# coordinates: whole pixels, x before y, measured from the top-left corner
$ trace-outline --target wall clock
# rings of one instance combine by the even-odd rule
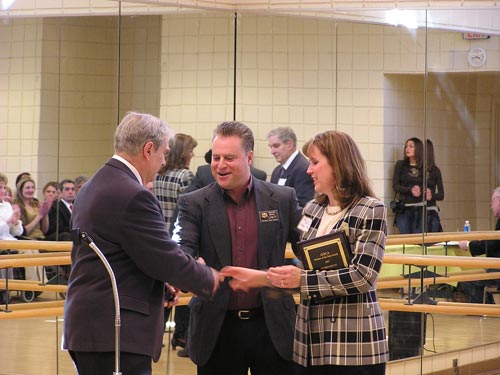
[[[486,63],[487,55],[486,51],[482,48],[474,48],[469,51],[468,56],[468,61],[471,66],[475,67],[479,67],[485,64]]]

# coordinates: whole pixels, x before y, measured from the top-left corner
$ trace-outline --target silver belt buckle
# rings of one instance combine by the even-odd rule
[[[250,312],[250,310],[239,310],[237,314],[238,318],[242,320],[249,320],[250,318],[250,316],[249,315],[245,316],[241,314],[251,313]]]

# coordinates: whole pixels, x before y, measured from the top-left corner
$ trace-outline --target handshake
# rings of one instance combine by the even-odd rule
[[[220,283],[224,281],[226,277],[230,278],[229,285],[234,291],[248,291],[253,288],[260,288],[267,287],[285,289],[294,289],[300,286],[301,273],[304,272],[299,268],[292,265],[284,265],[286,266],[272,267],[267,270],[258,270],[241,267],[229,266],[223,267],[219,272],[212,268],[211,269],[214,279],[214,284],[212,296],[217,292]],[[168,308],[177,304],[179,297],[180,290],[166,283],[166,290],[165,297]],[[197,258],[197,261],[202,264],[206,262],[201,258]]]
[[[253,288],[271,287],[291,289],[292,288],[298,288],[300,285],[301,269],[292,265],[285,265],[287,266],[272,267],[267,270],[258,270],[241,267],[227,266],[221,269],[220,274],[223,277],[230,277],[229,286],[236,291],[240,290],[247,291]]]

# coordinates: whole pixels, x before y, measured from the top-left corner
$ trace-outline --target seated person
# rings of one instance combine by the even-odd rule
[[[460,241],[459,244],[460,248],[464,250],[470,250],[471,256],[476,256],[484,254],[488,257],[500,257],[500,240],[484,240],[480,241]],[[459,288],[464,292],[470,303],[483,303],[484,289],[485,286],[496,285],[500,288],[500,280],[496,279],[491,280],[482,280],[462,282],[459,283]],[[495,230],[500,230],[500,187],[496,187],[491,198],[491,209],[494,216],[498,218],[496,223]],[[492,269],[488,269],[487,272],[499,272],[500,270]],[[494,303],[490,295],[487,302]]]
[[[19,207],[15,206],[14,209],[11,205],[10,202],[5,199],[5,195],[7,190],[7,185],[8,181],[6,176],[0,172],[0,240],[16,240],[15,236],[20,236],[23,232],[23,228],[22,223],[20,219],[20,212]],[[1,273],[5,270],[0,270]]]
[[[59,189],[60,199],[56,200],[52,205],[49,212],[49,227],[46,233],[46,240],[57,241],[71,241],[71,237],[70,232],[71,232],[70,223],[73,202],[75,198],[75,183],[69,179],[64,179],[58,186]]]
[[[20,212],[19,207],[16,206],[13,208],[8,200],[5,199],[5,195],[7,191],[7,187],[8,179],[4,174],[0,173],[0,240],[16,240],[16,236],[23,234],[23,227],[20,218]],[[12,267],[8,269],[0,269],[0,279],[8,278],[13,279],[13,272]],[[0,293],[0,304],[6,303],[8,299],[7,293],[3,289]],[[0,251],[0,254],[4,253],[8,253],[8,251]]]
[[[43,189],[43,193],[44,197],[45,200],[49,200],[49,199],[53,201],[57,200],[59,197],[59,183],[55,181],[50,181],[45,184],[45,185]]]
[[[48,213],[53,202],[51,199],[46,199],[42,202],[35,198],[36,188],[35,182],[31,176],[23,176],[16,185],[16,197],[12,205],[19,207],[21,220],[24,228],[22,239],[43,240],[48,229],[49,223]],[[43,266],[34,266],[32,267],[25,267],[25,279],[41,281],[46,279],[45,271]],[[21,250],[25,254],[37,254],[40,250]]]

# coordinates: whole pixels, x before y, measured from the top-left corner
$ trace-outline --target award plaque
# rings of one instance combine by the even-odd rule
[[[305,269],[310,270],[334,270],[342,268],[347,268],[352,259],[353,255],[345,233],[342,229],[341,231],[332,233],[311,239],[298,242],[297,245],[298,251]]]

